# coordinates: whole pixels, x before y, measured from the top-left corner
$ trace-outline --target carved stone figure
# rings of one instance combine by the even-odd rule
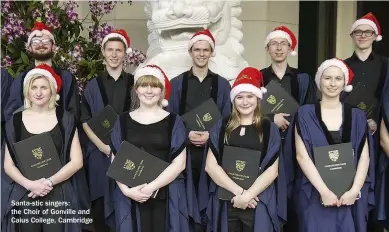
[[[241,13],[240,0],[230,0],[226,1],[212,0],[149,0],[145,2],[145,9],[148,19],[147,25],[149,32],[148,40],[149,46],[147,53],[147,59],[141,66],[152,63],[160,66],[166,73],[170,79],[189,69],[193,65],[187,49],[188,42],[195,32],[207,27],[212,33],[216,41],[216,55],[210,59],[209,68],[214,72],[219,74],[228,80],[233,81],[239,72],[244,68],[248,66],[247,62],[243,59],[244,48],[241,42],[244,34],[241,32],[242,24],[238,17]]]

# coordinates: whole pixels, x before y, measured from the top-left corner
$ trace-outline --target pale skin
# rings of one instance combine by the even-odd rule
[[[58,122],[55,111],[55,109],[49,109],[49,100],[52,94],[48,80],[45,77],[34,80],[29,91],[29,96],[24,96],[31,101],[31,108],[24,110],[22,114],[22,120],[26,128],[30,133],[39,134],[52,130]],[[30,180],[23,176],[23,175],[15,165],[9,153],[8,146],[5,150],[4,167],[5,173],[14,181],[26,189],[30,191],[28,196],[33,198],[46,196],[54,187],[50,187],[49,182],[44,178],[37,180]],[[77,131],[77,129],[71,142],[70,155],[70,161],[63,166],[57,173],[50,177],[46,177],[51,179],[53,186],[67,180],[80,169],[82,168],[83,164],[82,154]]]
[[[372,52],[372,46],[373,42],[377,37],[373,29],[370,25],[359,25],[350,35],[354,43],[355,47],[355,52],[358,58],[362,61],[366,61]],[[375,133],[377,129],[377,124],[374,120],[370,119],[368,119],[368,123],[369,127],[371,133]],[[360,35],[356,35],[354,34],[359,31],[363,33]],[[367,36],[366,33],[370,33],[373,32],[371,36]]]
[[[271,62],[272,62],[271,66],[274,71],[274,72],[279,79],[282,79],[285,74],[287,67],[288,63],[287,62],[287,58],[291,51],[290,45],[288,41],[289,40],[287,40],[283,38],[275,38],[271,40],[270,40],[266,48],[266,50],[269,54],[271,58]],[[284,131],[289,127],[289,122],[284,118],[290,116],[290,114],[280,113],[274,115],[274,122],[277,126],[279,128]]]
[[[258,196],[260,194],[269,186],[274,182],[278,175],[278,159],[265,171],[260,175],[249,189],[245,190],[234,182],[225,172],[221,166],[218,163],[213,152],[209,149],[207,156],[205,170],[215,183],[219,186],[229,191],[235,195],[231,201],[233,203],[233,207],[243,209],[250,208],[254,208],[257,206]],[[258,103],[258,98],[254,94],[247,92],[240,92],[235,98],[233,103],[240,114],[241,125],[250,125],[253,123],[254,115],[254,111]]]
[[[314,164],[308,154],[306,147],[296,129],[295,128],[296,159],[301,169],[310,182],[320,194],[322,202],[325,207],[335,206],[339,207],[343,205],[352,205],[354,204],[365,181],[368,171],[370,161],[369,156],[369,150],[367,140],[364,142],[364,146],[357,167],[356,175],[351,189],[345,193],[338,199],[336,195],[325,185]],[[329,131],[334,131],[339,130],[342,124],[342,105],[339,100],[339,96],[345,85],[344,73],[337,67],[329,67],[324,71],[320,81],[320,87],[322,94],[321,109],[323,122],[324,122]]]
[[[101,51],[104,57],[107,73],[108,71],[109,75],[115,79],[115,82],[119,78],[122,72],[123,68],[123,64],[125,57],[125,46],[123,42],[119,41],[107,41]],[[85,132],[89,139],[96,145],[98,149],[108,157],[110,156],[111,152],[109,145],[103,143],[90,128],[87,123],[83,123],[82,125]]]
[[[41,36],[36,36],[30,40],[32,41],[30,44],[27,48],[27,51],[31,53],[40,54],[47,54],[55,51],[56,47],[55,43],[54,45],[53,43],[48,35],[44,34]],[[45,63],[49,65],[52,65],[51,58],[50,58],[46,60],[35,60],[35,65],[39,65],[41,63]],[[35,40],[37,42],[32,42]]]
[[[147,201],[151,196],[153,192],[169,184],[176,179],[185,168],[186,164],[186,149],[184,149],[160,175],[155,179],[149,183],[147,183],[137,186],[131,188],[117,181],[118,186],[124,195],[140,203]],[[140,107],[130,113],[132,119],[142,124],[151,124],[160,121],[169,115],[169,113],[161,108],[157,103],[163,99],[161,88],[146,86],[137,88],[136,92],[140,102]],[[112,160],[115,158],[112,155]]]
[[[202,82],[207,75],[208,71],[208,63],[213,51],[210,44],[206,41],[201,40],[194,43],[192,47],[188,52],[192,59],[192,70],[194,75],[199,78],[199,81]],[[203,147],[209,139],[209,133],[206,131],[190,131],[188,136],[191,143],[199,147]]]
[[[383,120],[381,120],[380,137],[380,144],[387,156],[389,157],[389,134],[388,129],[387,129]]]

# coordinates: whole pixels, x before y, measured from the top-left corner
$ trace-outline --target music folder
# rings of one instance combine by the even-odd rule
[[[115,123],[118,118],[118,115],[113,108],[109,105],[108,104],[105,108],[87,122],[88,125],[91,129],[101,141],[105,144],[110,144],[110,136],[113,129],[113,127]]]
[[[257,150],[243,148],[224,145],[222,160],[222,167],[228,176],[237,184],[241,187],[246,190],[250,188],[257,178],[259,176],[261,152]],[[219,186],[218,194],[218,198],[224,200],[231,200],[234,196],[234,194],[223,188]]]
[[[270,81],[268,85],[266,86],[267,92],[263,95],[263,99],[261,101],[261,110],[263,114],[271,114],[284,113],[288,114],[293,115],[298,111],[299,105],[295,99],[288,93],[285,90],[282,86],[274,81]]]
[[[222,118],[221,114],[217,106],[213,100],[212,97],[194,109],[189,112],[188,112],[182,116],[186,126],[189,130],[196,131],[209,131],[209,129],[213,126],[215,122]]]
[[[126,141],[123,141],[119,149],[116,154],[114,159],[107,172],[107,176],[108,176],[130,187],[134,187],[145,183],[149,183],[158,177],[170,164],[147,152],[141,149]],[[153,193],[154,198],[158,190]]]
[[[50,132],[46,132],[41,134],[35,135],[27,139],[14,143],[14,146],[16,154],[15,154],[19,169],[25,177],[31,180],[37,180],[41,178],[46,178],[50,177],[59,171],[62,167],[57,150],[54,143],[52,138]]]
[[[313,149],[314,153],[315,165],[320,175],[324,182],[331,191],[339,198],[352,187],[352,186],[356,172],[356,169],[354,163],[354,151],[352,147],[351,143],[343,143],[341,144],[331,145],[327,146],[317,147]]]
[[[355,106],[366,112],[366,116],[369,118],[375,118],[377,111],[377,106],[379,105],[379,101],[375,96],[374,91],[370,91],[364,84],[360,83],[358,83],[353,89],[353,90],[348,96],[345,100],[345,103]]]

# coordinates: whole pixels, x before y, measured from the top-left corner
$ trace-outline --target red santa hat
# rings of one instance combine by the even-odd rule
[[[269,43],[272,39],[277,38],[281,38],[285,39],[289,42],[291,50],[292,50],[291,55],[293,56],[297,55],[297,51],[296,53],[295,49],[297,45],[297,40],[294,34],[290,29],[285,26],[278,26],[280,27],[276,27],[272,32],[270,32],[266,38],[265,42],[265,46],[268,46]]]
[[[124,43],[126,47],[126,53],[128,54],[132,52],[132,50],[130,46],[130,40],[129,36],[128,36],[126,31],[122,29],[117,29],[119,30],[114,30],[110,33],[107,35],[106,35],[102,41],[102,45],[100,46],[104,47],[104,44],[109,40],[107,39],[113,38],[117,38],[121,39]]]
[[[247,67],[241,71],[238,75],[232,86],[232,88],[230,94],[231,101],[233,102],[235,98],[239,93],[244,92],[250,92],[254,94],[260,99],[262,99],[263,94],[267,92],[266,88],[262,87],[264,86],[264,82],[262,73],[257,69],[252,67]]]
[[[192,38],[190,40],[188,44],[188,50],[190,50],[192,48],[193,44],[197,42],[198,41],[207,41],[211,45],[212,51],[213,51],[212,56],[215,56],[215,40],[213,36],[209,30],[207,29],[200,31],[194,34]]]
[[[343,60],[336,58],[332,58],[334,59],[329,59],[323,62],[318,69],[316,74],[315,77],[315,81],[318,88],[320,91],[320,80],[324,71],[328,68],[332,66],[334,66],[340,68],[344,74],[346,86],[345,85],[344,91],[348,92],[352,92],[353,86],[351,85],[354,75],[353,71],[347,65]]]
[[[374,31],[377,35],[376,41],[381,41],[382,39],[381,28],[375,16],[370,12],[369,13],[354,22],[351,28],[351,34],[358,26],[363,25],[368,25],[372,27]]]
[[[165,92],[165,97],[162,101],[162,106],[164,107],[168,106],[168,102],[170,95],[171,91],[171,87],[170,82],[167,76],[163,70],[158,66],[156,65],[151,64],[143,67],[137,70],[134,76],[134,82],[136,83],[137,81],[140,77],[148,75],[156,77],[162,84],[164,86]]]
[[[57,96],[56,94],[56,99],[58,102],[59,98],[59,93],[61,89],[62,85],[62,80],[60,76],[56,73],[55,72],[52,67],[46,64],[40,64],[33,69],[29,71],[26,75],[24,79],[23,86],[24,86],[29,83],[31,79],[35,76],[40,75],[45,77],[51,82],[52,82],[56,90]]]
[[[34,36],[38,36],[40,37],[44,35],[48,35],[55,45],[55,40],[53,35],[52,32],[51,28],[44,24],[45,23],[39,22],[35,22],[34,26],[31,31],[31,32],[28,38],[27,44],[30,45],[32,38],[36,37]]]

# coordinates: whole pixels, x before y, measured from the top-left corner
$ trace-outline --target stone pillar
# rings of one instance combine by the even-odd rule
[[[337,15],[336,48],[336,56],[343,59],[347,58],[352,55],[354,50],[354,46],[350,37],[350,31],[351,25],[355,22],[357,15],[357,1],[338,1]]]

